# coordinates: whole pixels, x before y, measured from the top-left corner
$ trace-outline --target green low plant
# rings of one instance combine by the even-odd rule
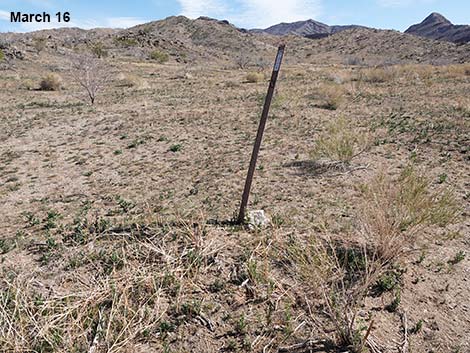
[[[169,56],[167,53],[157,50],[155,50],[150,53],[150,59],[156,61],[160,64],[162,64],[168,61],[169,60]]]

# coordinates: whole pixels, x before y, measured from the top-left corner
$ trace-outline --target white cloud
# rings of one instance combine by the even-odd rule
[[[141,18],[133,17],[111,17],[113,18],[108,18],[104,21],[106,25],[101,27],[122,28],[127,28],[132,27],[149,21]]]
[[[101,20],[73,20],[70,22],[58,22],[56,16],[51,16],[51,23],[26,23],[12,24],[11,31],[20,32],[28,32],[47,29],[70,27],[76,27],[84,29],[88,29],[101,27],[110,28],[128,28],[148,21],[144,19],[135,17],[115,17],[105,18]],[[0,21],[10,21],[10,13],[0,9]]]
[[[10,13],[6,11],[0,10],[0,20],[2,20],[9,21],[10,19]]]
[[[434,0],[378,0],[379,5],[383,6],[384,7],[406,7],[413,4],[420,3],[432,3],[436,1]]]
[[[223,14],[228,10],[223,0],[178,0],[179,3],[182,9],[181,14],[190,18],[196,18],[200,16],[212,16],[216,17]]]
[[[191,18],[195,18],[201,16],[208,16],[220,19],[227,19],[239,26],[248,28],[259,27],[266,27],[281,22],[289,22],[311,18],[316,19],[321,13],[321,0],[294,0],[279,2],[274,2],[271,0],[238,0],[234,2],[227,0],[178,0],[181,6],[181,14]]]

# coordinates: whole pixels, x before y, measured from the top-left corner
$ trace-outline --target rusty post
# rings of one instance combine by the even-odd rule
[[[282,60],[284,54],[285,46],[284,44],[279,46],[268,90],[265,101],[264,106],[253,149],[243,194],[237,222],[239,224],[243,224],[245,220],[245,214],[255,169],[258,156],[266,123],[275,87],[282,61]]]

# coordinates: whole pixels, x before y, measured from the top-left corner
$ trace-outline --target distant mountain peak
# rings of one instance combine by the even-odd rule
[[[255,30],[252,32],[258,33],[262,32],[274,35],[287,35],[291,34],[298,35],[310,38],[321,38],[345,30],[359,27],[363,27],[361,26],[350,25],[346,26],[330,26],[321,22],[311,19],[306,20],[298,21],[289,23],[283,22],[269,27],[263,30]]]
[[[441,23],[452,24],[448,19],[441,14],[436,12],[433,12],[427,17],[423,20],[422,24],[431,23]]]
[[[420,23],[410,27],[404,32],[406,33],[428,38],[458,43],[466,43],[470,42],[470,26],[466,25],[455,25],[442,15],[438,13],[433,12]]]

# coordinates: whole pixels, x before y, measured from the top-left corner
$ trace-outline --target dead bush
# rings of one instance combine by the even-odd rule
[[[61,89],[62,85],[62,79],[59,75],[52,73],[50,73],[45,76],[40,82],[40,90],[47,91],[57,91]]]
[[[71,71],[74,81],[84,89],[92,105],[94,104],[97,96],[106,86],[110,75],[108,67],[99,59],[89,55],[83,54],[78,54],[72,58],[72,64],[71,62],[72,69]]]

